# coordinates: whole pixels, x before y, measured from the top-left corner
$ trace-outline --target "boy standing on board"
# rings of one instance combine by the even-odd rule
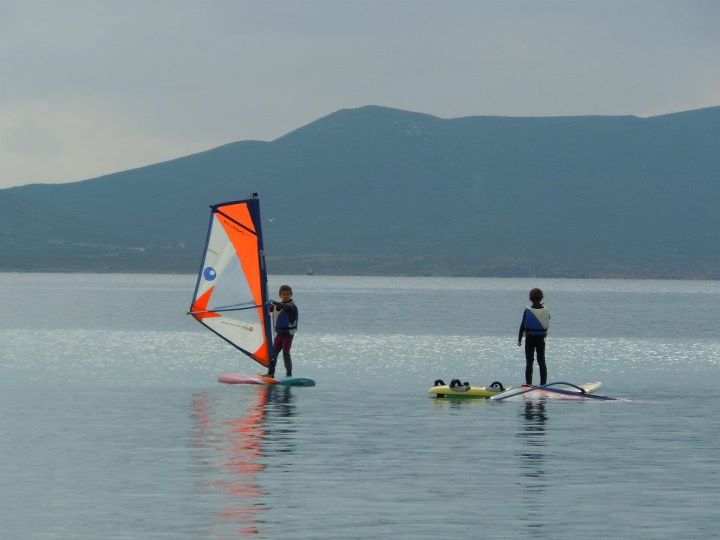
[[[287,377],[292,377],[292,365],[290,351],[293,337],[297,329],[299,311],[292,299],[292,290],[290,286],[286,285],[282,285],[279,289],[279,295],[282,302],[270,301],[271,306],[270,311],[274,319],[275,331],[275,337],[273,345],[274,353],[270,361],[267,376],[274,377],[276,364],[279,353],[282,349],[283,358]]]
[[[532,385],[533,364],[535,352],[537,350],[537,361],[540,371],[540,386],[545,385],[547,381],[547,370],[545,362],[545,340],[550,322],[550,313],[541,303],[544,296],[542,290],[534,287],[529,293],[529,298],[533,305],[525,309],[519,331],[518,346],[521,346],[523,335],[525,335],[525,350],[526,364],[525,377],[526,385]]]

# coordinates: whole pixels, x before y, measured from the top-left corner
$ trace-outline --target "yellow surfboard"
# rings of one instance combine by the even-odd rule
[[[497,383],[493,383],[493,385],[480,387],[472,386],[467,387],[462,385],[451,387],[448,385],[438,385],[434,386],[428,390],[429,394],[439,398],[488,398],[506,391],[510,389],[502,386],[497,386]]]

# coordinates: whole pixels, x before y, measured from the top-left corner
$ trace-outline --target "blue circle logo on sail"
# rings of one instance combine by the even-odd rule
[[[208,267],[204,269],[203,274],[204,278],[208,281],[213,281],[217,276],[216,272],[212,267]]]

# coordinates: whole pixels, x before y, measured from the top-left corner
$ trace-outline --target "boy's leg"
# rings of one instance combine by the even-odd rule
[[[537,355],[537,361],[539,366],[541,382],[541,386],[547,384],[547,370],[545,360],[545,337],[540,337],[536,343]]]
[[[290,352],[291,351],[283,349],[283,358],[287,377],[291,377],[292,375],[292,364]]]
[[[534,349],[535,345],[532,336],[525,336],[525,352],[526,362],[525,377],[525,381],[527,385],[532,385],[533,365]]]
[[[282,339],[282,335],[279,334],[275,336],[273,344],[273,354],[270,359],[267,376],[274,377],[278,354],[283,344]]]
[[[283,354],[283,358],[287,377],[292,377],[292,362],[290,352],[293,336],[289,334],[284,336],[282,350]]]

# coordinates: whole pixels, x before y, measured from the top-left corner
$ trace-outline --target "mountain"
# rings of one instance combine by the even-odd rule
[[[175,160],[69,184],[36,184],[0,190],[0,270],[195,272],[199,263],[211,203],[242,198],[260,192],[269,270],[273,273],[319,273],[366,274],[720,278],[720,211],[720,106],[648,118],[630,116],[438,118],[430,115],[373,106],[338,111],[271,142],[241,141]]]

